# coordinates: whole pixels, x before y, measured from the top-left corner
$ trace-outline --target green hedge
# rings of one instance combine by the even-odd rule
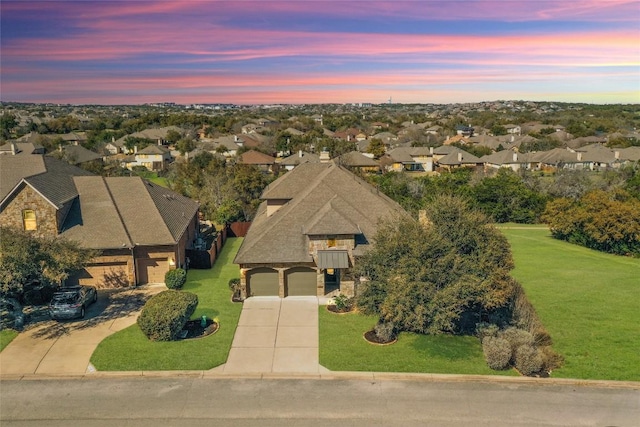
[[[150,340],[157,341],[169,341],[176,340],[181,330],[194,312],[198,302],[198,296],[192,293],[173,290],[166,290],[156,295],[149,299],[143,308],[141,313],[137,320],[137,323],[142,331]]]
[[[177,269],[170,270],[165,273],[165,282],[166,286],[170,289],[181,289],[186,282],[187,277],[187,273],[184,269],[176,268]]]

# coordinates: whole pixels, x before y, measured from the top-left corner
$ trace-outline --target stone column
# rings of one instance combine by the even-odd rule
[[[277,271],[278,271],[279,285],[279,297],[283,299],[286,295],[285,282],[285,269],[283,268],[278,268]]]
[[[240,268],[240,291],[242,300],[246,299],[248,294],[247,289],[246,272],[247,274],[248,269],[244,268]]]

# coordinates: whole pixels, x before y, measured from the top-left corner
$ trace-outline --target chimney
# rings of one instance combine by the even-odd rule
[[[138,150],[137,149],[137,145],[135,145],[134,148],[134,154],[136,154]]]
[[[329,151],[325,148],[324,147],[320,154],[320,162],[323,163],[328,163],[330,160],[330,155]]]
[[[513,162],[517,162],[517,153],[514,152],[513,155]]]
[[[299,156],[299,158],[302,158],[303,157],[303,153],[302,150],[299,150],[298,154]]]
[[[115,143],[115,138],[116,137],[112,136],[112,141],[110,142]]]
[[[616,150],[615,152],[614,150],[614,158],[616,159],[620,159],[620,152]]]
[[[236,135],[234,135],[234,142],[238,142],[239,141],[239,137]]]
[[[432,155],[433,155],[433,150],[434,152],[433,147],[429,147],[429,154]]]
[[[12,142],[11,145],[11,153],[12,155],[16,155],[18,151],[17,148],[16,144]]]
[[[157,142],[158,145],[162,145],[162,139],[159,138]]]
[[[582,161],[582,152],[577,152],[577,161]]]
[[[462,158],[463,158],[462,152],[458,152],[458,162],[462,162]]]
[[[76,139],[76,141],[74,141],[74,145],[77,146],[79,145],[79,143]]]

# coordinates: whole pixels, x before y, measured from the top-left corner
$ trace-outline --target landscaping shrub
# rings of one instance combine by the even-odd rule
[[[233,278],[228,281],[228,283],[229,289],[234,292],[239,289],[241,282],[240,278]]]
[[[522,329],[514,327],[509,327],[501,332],[498,336],[506,340],[509,344],[511,348],[512,355],[515,355],[516,350],[520,347],[525,345],[528,346],[534,346],[534,341],[533,336],[528,332]]]
[[[157,341],[167,341],[176,340],[180,332],[195,310],[198,303],[198,296],[192,293],[173,290],[166,290],[150,298],[144,306],[140,315],[137,320],[138,325],[142,331],[150,340]]]
[[[543,360],[539,349],[531,345],[524,344],[524,345],[519,346],[515,352],[515,367],[524,375],[529,376],[540,372],[543,367]]]
[[[483,352],[488,366],[492,369],[497,370],[502,370],[508,368],[512,355],[512,350],[510,344],[506,339],[493,336],[487,336],[482,341]]]
[[[395,326],[393,322],[381,322],[375,325],[374,331],[377,338],[384,342],[389,342],[395,339]]]
[[[486,337],[496,337],[499,331],[499,327],[495,324],[485,322],[481,322],[476,325],[476,334],[482,343]]]
[[[564,358],[559,354],[554,351],[550,346],[543,346],[539,348],[543,363],[543,371],[550,372],[562,366],[564,362]]]
[[[170,289],[181,289],[186,282],[187,274],[185,270],[180,268],[175,268],[177,269],[170,270],[165,273],[165,282],[166,286]]]
[[[335,306],[338,311],[350,311],[353,305],[353,299],[343,294],[341,294],[335,297],[334,298],[334,302]]]

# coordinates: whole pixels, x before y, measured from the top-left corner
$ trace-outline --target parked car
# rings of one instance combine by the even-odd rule
[[[75,286],[73,287],[65,287],[55,292],[49,305],[49,311],[52,319],[63,319],[84,318],[87,306],[97,301],[97,289],[92,286]]]

